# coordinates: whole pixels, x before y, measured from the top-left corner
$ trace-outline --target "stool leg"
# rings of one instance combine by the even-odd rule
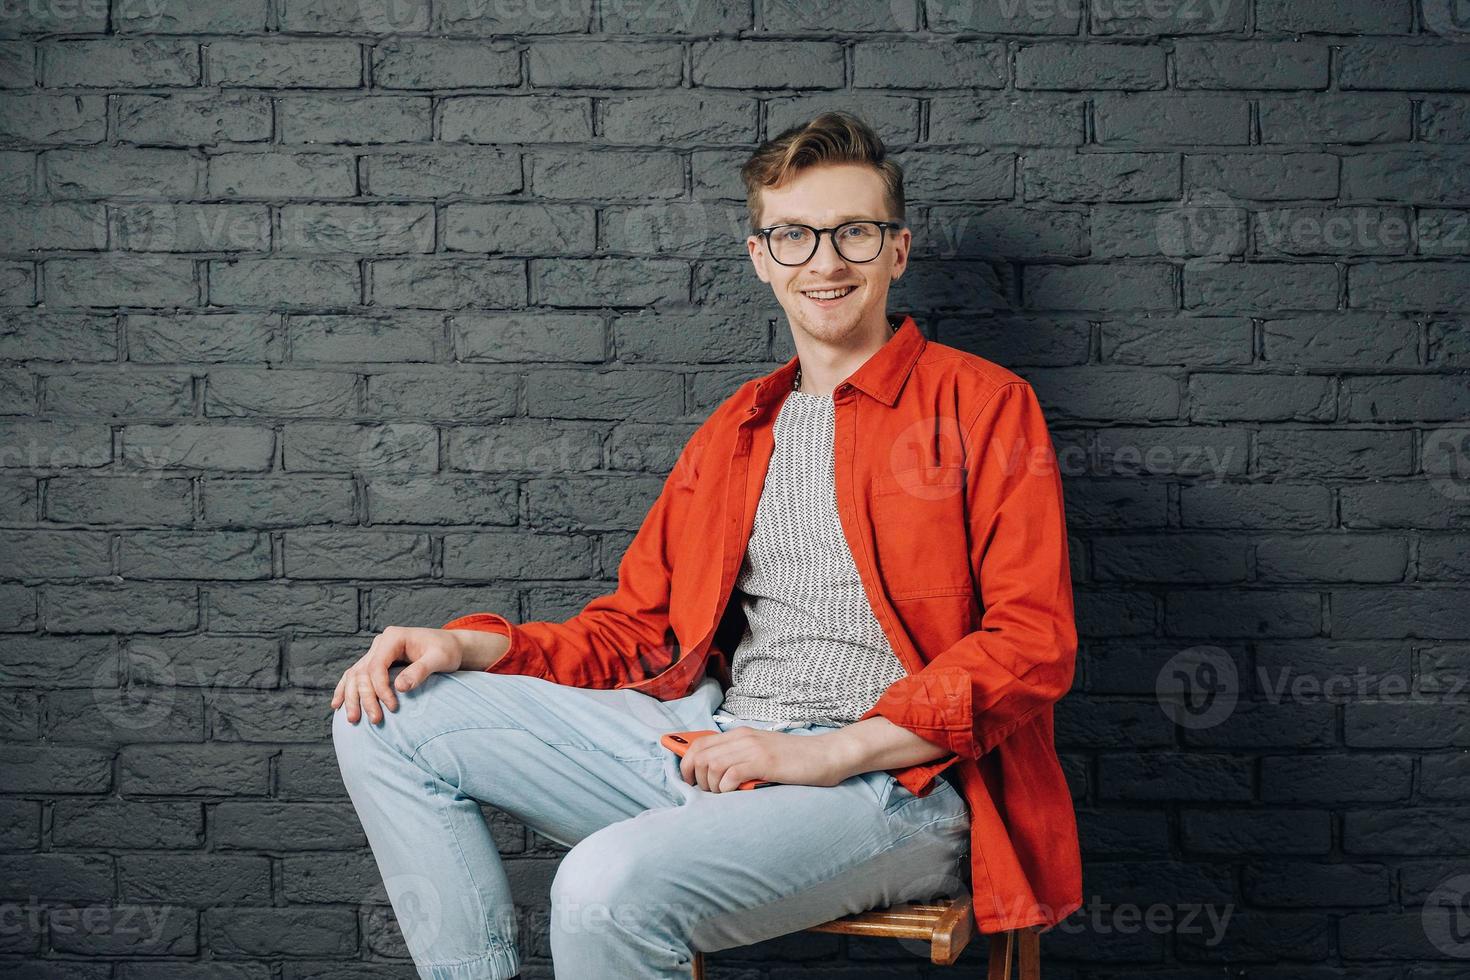
[[[1019,966],[1020,980],[1040,980],[1040,957],[1039,942],[1040,934],[1036,930],[1028,928],[1020,931],[1019,942]]]
[[[989,963],[986,980],[1011,980],[1012,962],[1015,957],[1016,931],[992,934],[989,940]]]
[[[692,967],[692,980],[705,980],[705,973],[703,956],[702,952],[694,951]]]

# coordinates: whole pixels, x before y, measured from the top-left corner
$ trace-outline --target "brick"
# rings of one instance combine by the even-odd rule
[[[1411,4],[1404,0],[1258,0],[1256,10],[1256,27],[1263,32],[1314,32],[1334,34],[1384,33],[1407,33],[1410,29],[1412,17]]]
[[[434,9],[437,30],[449,34],[475,36],[513,34],[527,32],[528,26],[535,35],[548,35],[584,32],[590,29],[589,8],[579,4],[555,4],[533,9],[485,3],[481,0],[443,0]]]
[[[523,142],[571,142],[590,139],[592,135],[591,102],[585,98],[537,96],[462,96],[444,99],[439,110],[440,137],[446,141],[472,143],[501,143],[506,132],[514,132]]]
[[[350,260],[304,257],[213,261],[209,263],[209,300],[211,305],[276,306],[282,307],[343,306],[356,304],[360,297],[360,272],[357,264]]]
[[[1372,367],[1381,365],[1412,366],[1418,363],[1418,328],[1411,319],[1392,315],[1333,313],[1332,314],[1266,318],[1262,326],[1261,360],[1279,365]]]
[[[61,203],[56,204],[16,205],[0,204],[0,224],[9,229],[9,243],[13,252],[46,251],[99,250],[107,246],[107,224],[104,210],[101,205]]]
[[[1255,262],[1251,263],[1222,263],[1183,268],[1183,306],[1190,310],[1240,313],[1281,309],[1335,309],[1338,304],[1338,271],[1334,266],[1323,263],[1300,264]]]
[[[207,185],[210,196],[269,199],[292,198],[334,198],[354,196],[356,189],[354,161],[349,155],[301,152],[228,153],[209,156]]]
[[[679,46],[663,43],[592,42],[545,39],[528,46],[528,67],[530,84],[537,87],[587,87],[604,89],[679,87],[683,72],[683,52]],[[839,79],[841,74],[841,57],[836,61]],[[706,46],[696,44],[696,50]]]
[[[769,41],[717,41],[695,43],[691,48],[692,82],[698,86],[746,89],[795,88],[804,89],[841,87],[844,75],[844,58],[842,48],[833,43]]]
[[[270,99],[260,95],[233,93],[216,95],[181,94],[164,96],[142,95],[122,95],[115,97],[118,136],[130,142],[182,146],[196,146],[224,141],[235,142],[263,141],[270,138],[272,130]]]
[[[420,97],[371,95],[363,96],[296,96],[277,100],[279,135],[283,143],[372,144],[411,143],[425,141],[431,137],[432,122],[430,99]]]
[[[54,42],[45,46],[44,84],[50,87],[187,87],[199,85],[202,78],[198,43],[192,40],[168,38],[142,38],[122,40],[71,40]]]
[[[548,255],[585,253],[595,248],[593,212],[587,206],[507,203],[503,204],[450,204],[443,212],[445,250],[493,254],[513,254],[526,252],[533,242],[536,251]]]
[[[0,95],[0,138],[43,144],[98,143],[105,138],[107,127],[107,106],[103,97],[92,95],[70,96],[26,93]]]
[[[684,192],[683,168],[680,159],[672,154],[641,151],[621,151],[592,154],[537,149],[528,156],[527,166],[531,187],[538,197],[563,198],[583,198],[588,187],[597,186],[600,195],[609,198],[662,198],[681,197]]]
[[[113,21],[118,32],[148,34],[192,34],[197,33],[220,34],[260,33],[266,29],[268,0],[243,0],[224,6],[205,0],[174,0],[161,6],[146,0],[113,0]]]
[[[686,94],[682,92],[652,95],[607,97],[602,110],[602,137],[611,143],[640,145],[694,142],[705,144],[744,144],[750,142],[756,131],[756,102],[746,97],[700,92]]]
[[[1345,154],[1342,159],[1342,194],[1344,198],[1360,200],[1384,199],[1393,202],[1460,203],[1470,198],[1470,157],[1452,154],[1388,151],[1379,153]]]
[[[141,256],[124,258],[52,259],[46,263],[46,302],[63,306],[105,306],[156,307],[191,306],[198,302],[199,286],[193,261],[186,258]]]
[[[1262,200],[1324,199],[1337,196],[1339,159],[1329,154],[1297,153],[1269,154],[1249,153],[1191,154],[1184,156],[1184,182],[1187,189],[1210,188],[1235,198]]]
[[[1152,309],[1172,309],[1174,291],[1172,269],[1162,264],[1143,265],[1099,264],[1084,266],[1028,266],[1024,273],[1025,307],[1033,309],[1147,310]]]
[[[1262,143],[1268,144],[1401,142],[1410,139],[1411,103],[1407,98],[1394,95],[1355,94],[1342,96],[1296,96],[1289,99],[1267,98],[1260,100],[1258,108]]]
[[[511,45],[462,40],[429,40],[408,38],[384,41],[371,49],[371,66],[373,85],[387,89],[416,89],[501,87],[516,86],[521,80],[520,58],[517,49]]]
[[[1076,153],[1064,151],[1029,151],[1022,157],[1022,176],[1026,200],[1048,200],[1060,202],[1095,201],[1133,202],[1177,199],[1179,192],[1179,156],[1171,153]]]
[[[109,147],[93,150],[55,150],[42,154],[46,192],[55,198],[110,199],[115,198],[163,199],[193,196],[201,183],[203,170],[202,162],[184,150],[119,147]]]
[[[139,252],[261,252],[269,250],[271,244],[270,217],[266,207],[258,205],[129,204],[112,209],[111,245],[115,248]]]
[[[372,262],[372,303],[382,306],[433,309],[457,309],[469,306],[498,307],[521,305],[526,299],[525,263],[515,260],[483,260],[416,258],[412,259],[389,259]]]
[[[1325,89],[1328,84],[1328,49],[1327,45],[1295,42],[1180,41],[1174,45],[1176,84],[1181,88],[1226,89]]]
[[[428,5],[405,4],[392,0],[280,0],[279,7],[280,26],[283,31],[310,33],[335,33],[357,35],[423,33],[431,27]]]
[[[1028,94],[1010,97],[991,95],[962,99],[946,96],[935,98],[930,105],[931,139],[946,142],[975,142],[992,147],[999,145],[1030,146],[1077,146],[1083,143],[1083,104],[1077,100]]]
[[[234,41],[222,40],[208,44],[207,51],[211,81],[219,86],[262,88],[354,88],[360,84],[362,77],[362,60],[360,46],[349,40]]]
[[[1442,43],[1406,45],[1398,41],[1365,40],[1342,46],[1339,85],[1344,89],[1464,90],[1470,87],[1470,59],[1466,59],[1460,45]]]
[[[1348,271],[1348,305],[1354,308],[1397,311],[1418,310],[1462,310],[1470,306],[1470,283],[1460,269],[1445,264],[1416,262],[1386,263],[1368,262],[1351,266]]]
[[[293,204],[280,207],[280,233],[279,250],[308,253],[353,253],[370,255],[430,252],[434,250],[435,224],[433,209],[426,205],[317,205]]]
[[[518,154],[491,147],[455,147],[436,152],[385,152],[363,157],[364,194],[377,197],[438,198],[481,198],[513,193],[522,190],[521,163]]]
[[[1076,90],[1116,89],[1125,90],[1159,89],[1165,86],[1165,52],[1161,49],[1134,45],[1050,42],[1020,46],[1016,54],[1016,88]]]
[[[442,318],[436,315],[384,318],[350,315],[301,314],[287,317],[285,334],[289,339],[292,363],[391,362],[420,362],[441,360],[444,347]]]
[[[1134,35],[1236,33],[1244,27],[1246,0],[1218,0],[1210,3],[1158,4],[1117,3],[1109,0],[1091,0],[1089,24],[1090,33],[1102,35]]]
[[[1249,135],[1249,103],[1243,99],[1229,96],[1187,95],[1114,94],[1099,96],[1095,101],[1095,121],[1098,142],[1104,144],[1129,145],[1176,145],[1245,144]]]

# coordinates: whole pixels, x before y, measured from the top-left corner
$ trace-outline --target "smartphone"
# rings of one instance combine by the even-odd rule
[[[714,730],[703,730],[669,733],[664,734],[661,738],[661,744],[673,751],[682,758],[694,740],[700,737],[720,733]],[[776,781],[766,781],[750,779],[742,782],[736,789],[746,790],[771,785],[777,785]]]

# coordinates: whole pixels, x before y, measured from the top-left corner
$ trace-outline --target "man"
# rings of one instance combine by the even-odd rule
[[[751,261],[786,313],[797,355],[772,374],[746,382],[693,433],[620,565],[618,587],[566,621],[513,624],[499,613],[473,613],[434,629],[389,627],[342,679],[332,699],[338,759],[421,977],[510,978],[520,968],[509,883],[477,806],[487,802],[569,848],[552,885],[551,953],[558,978],[687,977],[692,953],[746,945],[869,908],[971,889],[981,931],[1052,925],[1080,905],[1080,864],[1070,796],[1052,744],[1052,706],[1072,685],[1076,640],[1060,479],[1038,400],[1022,378],[982,358],[926,340],[911,317],[886,314],[887,291],[910,257],[901,172],[867,125],[845,113],[826,113],[763,144],[741,170],[749,191]],[[658,743],[662,733],[711,729],[679,758]],[[776,783],[740,792],[746,779]],[[410,662],[390,684],[389,665]]]

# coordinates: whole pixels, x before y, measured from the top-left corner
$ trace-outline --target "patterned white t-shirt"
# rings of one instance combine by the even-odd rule
[[[793,390],[785,399],[774,422],[774,447],[735,593],[747,618],[747,629],[730,658],[731,683],[715,717],[843,725],[858,720],[905,671],[873,614],[837,515],[834,474],[834,403],[832,397]]]

